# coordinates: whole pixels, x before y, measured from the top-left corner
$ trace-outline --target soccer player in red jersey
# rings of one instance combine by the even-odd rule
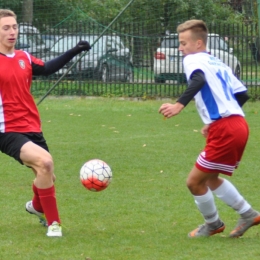
[[[29,213],[37,215],[43,225],[48,226],[47,236],[54,237],[58,237],[62,236],[62,230],[56,202],[54,182],[55,179],[53,161],[51,154],[49,153],[47,144],[42,133],[40,119],[37,107],[31,94],[30,89],[33,75],[49,75],[56,72],[61,68],[75,56],[83,51],[88,51],[91,47],[87,41],[80,41],[75,47],[56,58],[47,62],[40,60],[26,52],[21,50],[15,50],[15,46],[18,35],[19,28],[17,22],[15,13],[10,10],[4,9],[0,9],[0,151],[12,157],[22,164],[30,167],[35,175],[33,186],[33,191],[34,195],[32,201],[26,202],[26,209]]]
[[[179,34],[179,50],[184,56],[183,63],[185,72],[188,82],[188,88],[178,100],[175,104],[164,103],[159,110],[167,119],[180,113],[189,102],[194,98],[198,112],[205,125],[200,132],[206,137],[206,146],[199,156],[187,179],[187,185],[194,198],[196,204],[204,219],[205,223],[189,233],[188,237],[207,237],[224,231],[225,225],[220,219],[214,200],[213,194],[235,210],[240,216],[237,225],[230,233],[229,237],[240,237],[252,226],[260,224],[260,213],[253,209],[249,203],[245,200],[231,182],[226,179],[219,176],[219,173],[231,176],[239,164],[247,142],[249,133],[247,123],[244,118],[244,114],[241,108],[248,98],[246,91],[246,87],[233,75],[232,70],[217,58],[207,53],[206,45],[207,47],[208,30],[206,24],[200,20],[190,20],[178,26],[177,30]]]

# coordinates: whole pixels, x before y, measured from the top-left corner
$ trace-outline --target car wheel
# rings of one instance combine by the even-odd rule
[[[162,77],[154,77],[154,82],[157,83],[165,83],[166,81],[167,80],[160,78]]]
[[[239,80],[241,76],[241,69],[239,65],[237,65],[235,70],[234,74]]]
[[[110,77],[109,73],[108,66],[104,64],[102,67],[101,78],[102,82],[107,83],[105,82],[109,82]]]

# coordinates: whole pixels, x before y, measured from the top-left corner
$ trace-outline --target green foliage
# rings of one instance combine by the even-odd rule
[[[213,0],[189,0],[185,1],[181,0],[140,0],[134,1],[131,5],[120,18],[118,22],[123,23],[141,23],[151,27],[156,26],[162,27],[159,33],[163,33],[167,30],[174,32],[179,23],[192,18],[201,19],[211,23],[217,23],[224,20],[227,24],[237,23],[241,23],[248,15],[235,12],[227,3],[220,0],[215,1]],[[55,1],[49,0],[33,0],[34,23],[41,29],[44,26],[53,27],[67,20],[75,22],[84,22],[90,19],[102,24],[108,24],[129,2],[129,0],[109,0],[105,1],[101,0],[59,0]],[[27,1],[12,0],[7,2],[0,0],[4,2],[1,6],[12,8],[18,15],[20,20],[21,14],[22,5]]]
[[[20,4],[20,1],[18,0],[10,0],[6,1],[4,0],[0,0],[0,8],[7,9],[16,10],[16,8],[18,8]]]

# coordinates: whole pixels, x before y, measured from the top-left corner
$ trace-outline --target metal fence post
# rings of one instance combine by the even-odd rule
[[[260,23],[260,0],[257,0],[257,8],[258,22],[258,37],[260,37],[260,25],[259,27]]]

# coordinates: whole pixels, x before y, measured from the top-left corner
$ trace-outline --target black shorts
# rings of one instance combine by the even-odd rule
[[[0,151],[12,157],[18,161],[22,164],[24,164],[23,163],[20,158],[20,154],[21,148],[24,144],[30,141],[31,141],[44,149],[49,152],[49,150],[45,139],[44,138],[42,133],[17,133],[11,132],[9,133],[0,133]]]

